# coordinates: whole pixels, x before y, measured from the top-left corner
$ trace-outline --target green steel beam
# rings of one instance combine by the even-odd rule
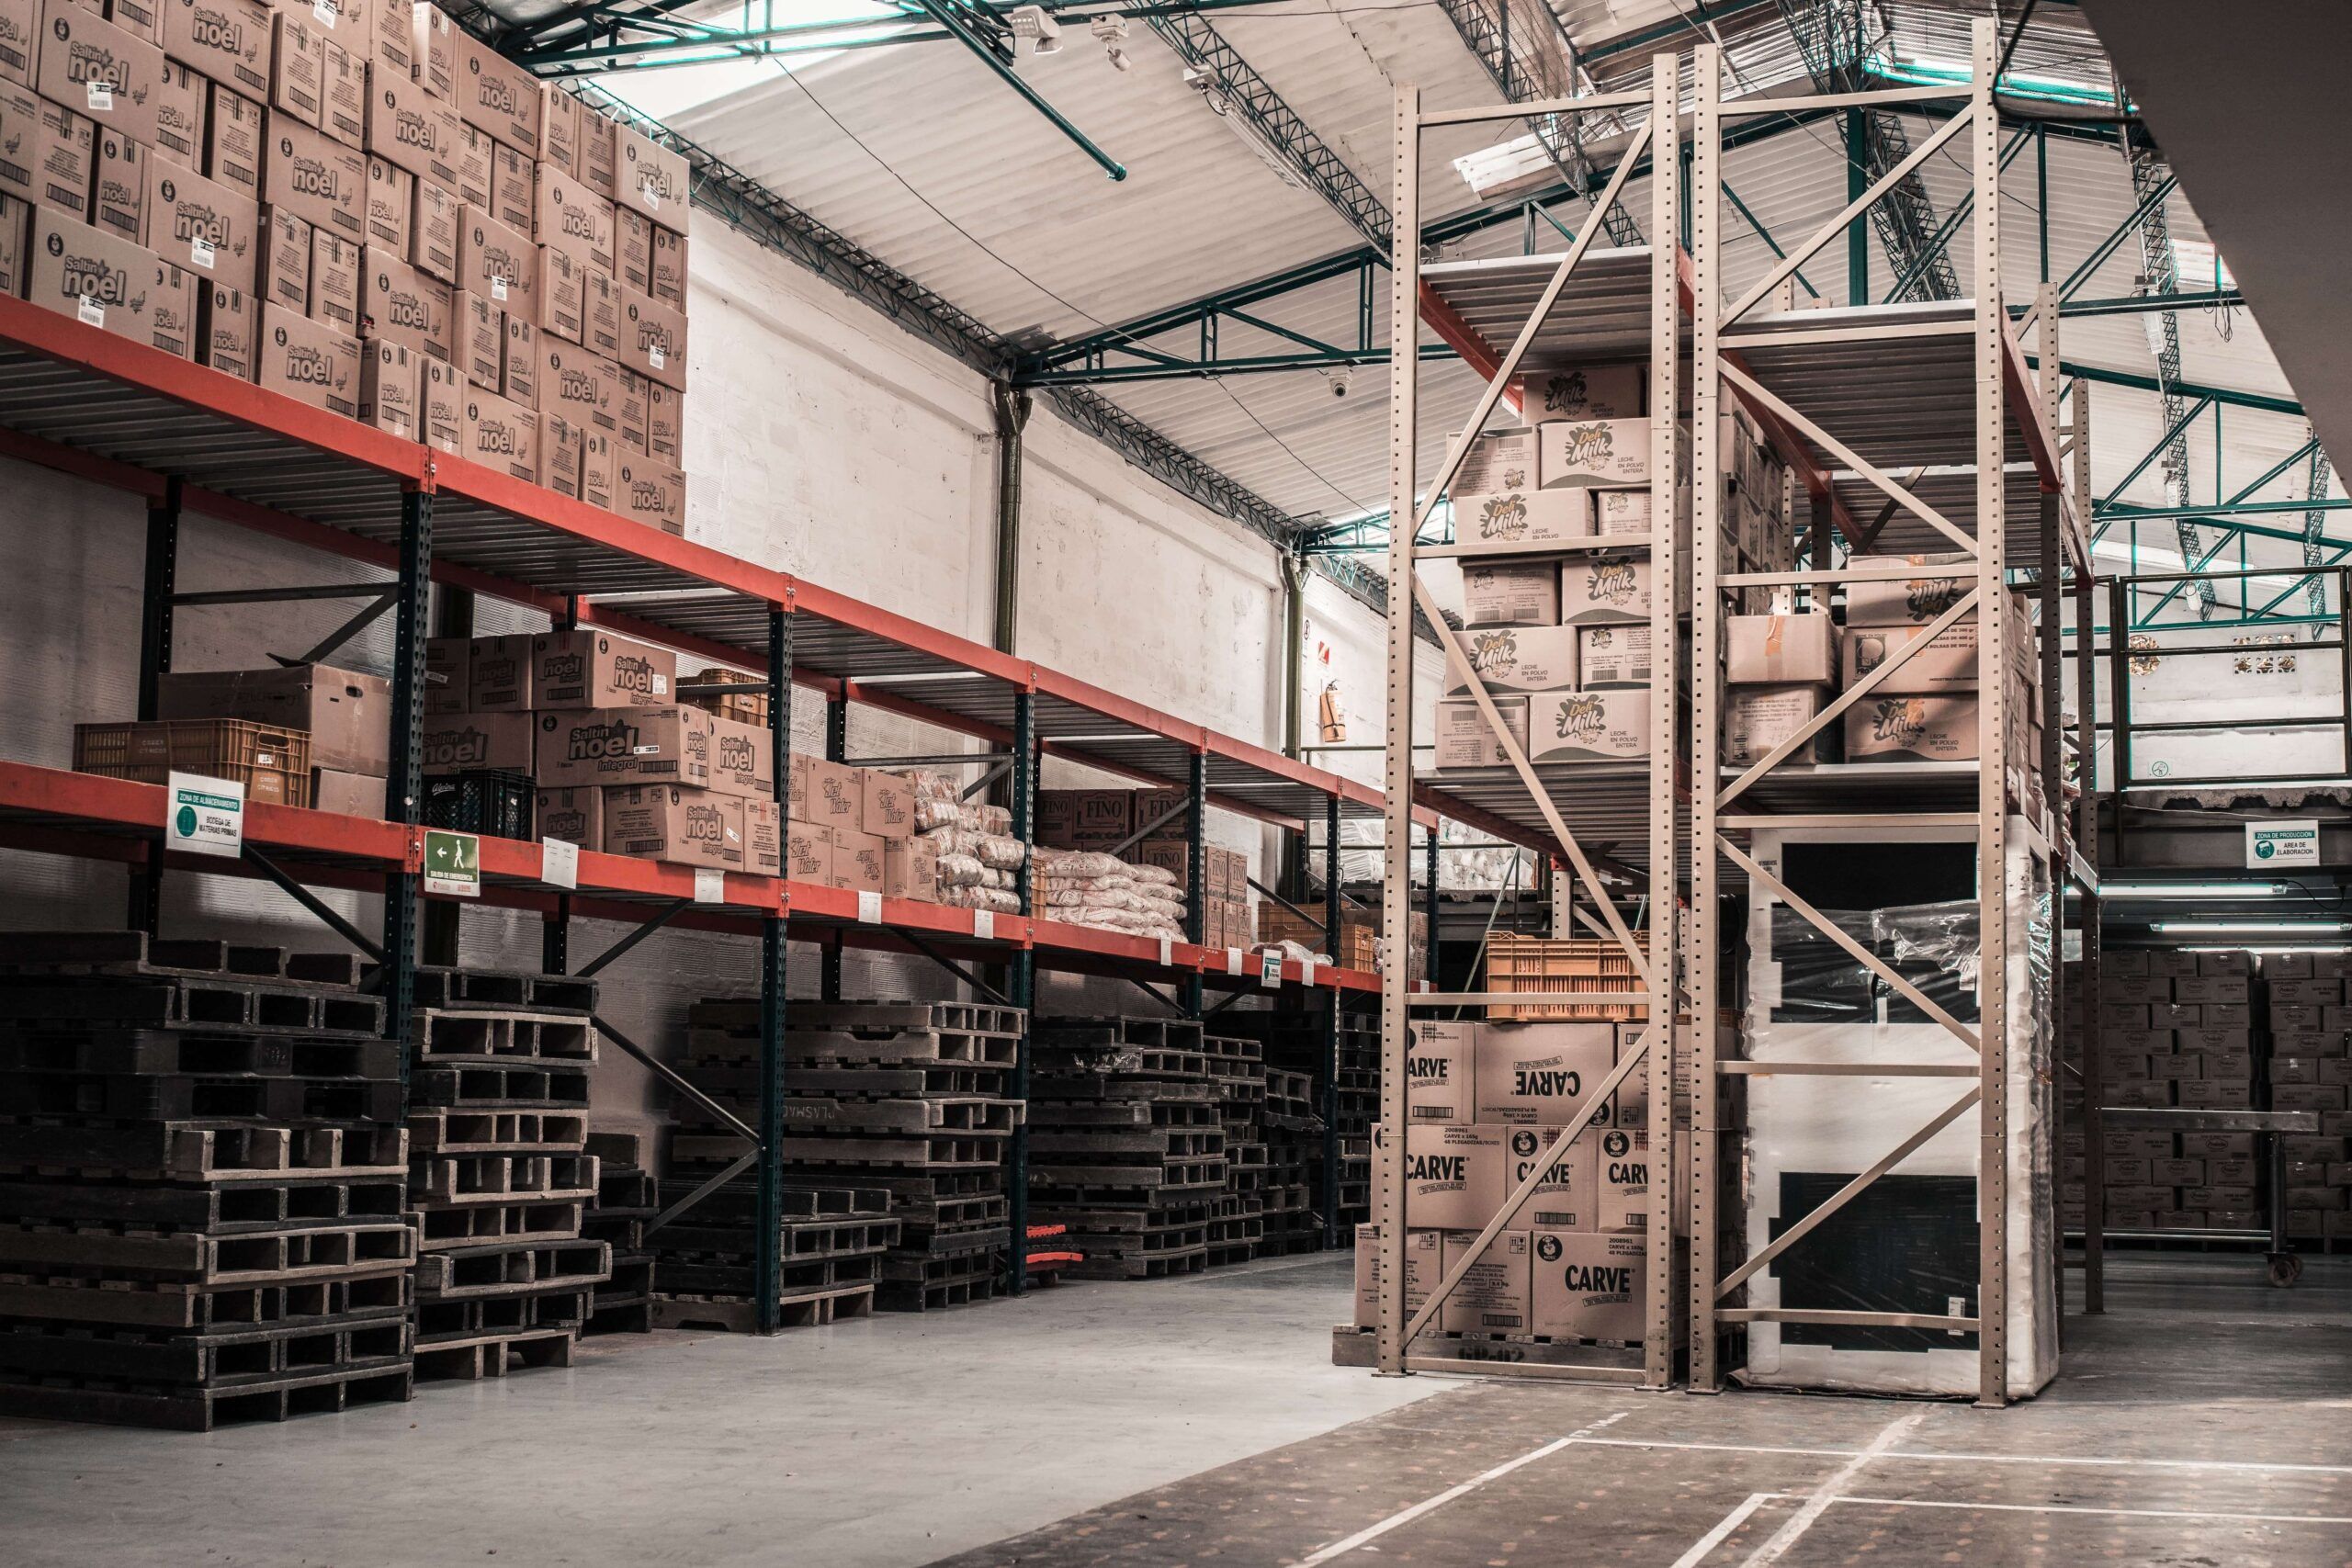
[[[2210,399],[2224,406],[2304,417],[2303,406],[2293,400],[2183,381],[2175,389],[2183,396]],[[2155,378],[2061,360],[2063,373],[2097,384],[2112,385],[2138,390],[2161,393],[2162,389]],[[2038,356],[2029,354],[2025,356],[2029,365],[2038,367]]]
[[[1890,303],[1899,301],[1931,263],[1947,256],[1951,240],[1973,209],[1973,190],[1963,195],[1933,235],[1925,250],[1902,273],[1880,302]],[[2034,138],[2034,127],[2020,127],[1999,156],[1998,168],[2005,171],[2029,140]],[[2045,234],[2045,272],[2046,268],[2046,238]]]
[[[2208,408],[2215,406],[2211,397],[2206,397],[2192,406],[2176,420],[2122,479],[2114,485],[2108,495],[2095,502],[2093,510],[2094,518],[2117,503],[2125,490],[2141,477]]]
[[[2159,208],[2177,183],[2177,175],[2170,174],[2150,189],[2129,215],[2109,232],[2059,288],[2063,305],[2088,278],[2126,240],[2133,237],[2148,216]]]
[[[2242,294],[2233,288],[2167,293],[2085,300],[2067,300],[2061,303],[2060,315],[2065,319],[2147,313],[2218,306],[2237,306],[2245,303]],[[2012,315],[2024,315],[2026,308],[2013,308]]]

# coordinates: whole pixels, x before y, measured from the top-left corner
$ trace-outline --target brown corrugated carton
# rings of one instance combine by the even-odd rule
[[[94,184],[90,220],[95,225],[133,243],[149,244],[143,217],[147,186],[147,168],[153,161],[141,145],[112,127],[100,127],[96,139]]]
[[[755,875],[782,876],[785,827],[782,807],[772,798],[743,798],[741,803],[744,818],[745,871]]]
[[[309,309],[310,317],[356,336],[358,330],[358,310],[360,247],[314,225],[311,233]]]
[[[366,187],[366,159],[360,152],[335,142],[315,129],[273,116],[268,125],[262,164],[262,200],[266,205],[288,209],[315,227],[357,244],[365,238],[362,203]]]
[[[1435,704],[1432,766],[1445,769],[1509,765],[1509,756],[1474,698],[1444,699]],[[1498,716],[1523,753],[1528,750],[1530,699],[1525,696],[1509,696],[1493,699]]]
[[[1836,632],[1831,616],[1825,613],[1736,615],[1726,617],[1727,680],[1734,684],[1823,684],[1836,679]]]
[[[1648,1293],[1647,1237],[1635,1234],[1540,1228],[1532,1234],[1532,1332],[1539,1337],[1632,1342],[1641,1340],[1646,1332]]]
[[[617,445],[608,434],[590,427],[584,431],[580,498],[586,503],[611,510],[617,467]]]
[[[627,205],[615,206],[616,234],[616,279],[620,283],[640,293],[651,294],[651,263],[653,226],[639,209]]]
[[[536,797],[536,824],[540,837],[560,840],[585,848],[600,850],[604,840],[604,791],[598,786],[580,786],[569,788],[539,790]]]
[[[1735,686],[1723,694],[1723,762],[1732,766],[1748,766],[1763,758],[1817,715],[1828,698],[1828,687],[1820,685]],[[1792,761],[1805,762],[1835,761],[1836,725],[1819,731],[1814,743],[1792,754]]]
[[[1462,567],[1464,624],[1476,627],[1504,626],[1550,626],[1560,624],[1560,569],[1553,562],[1506,562],[1472,560]]]
[[[254,372],[254,305],[251,295],[214,282],[198,286],[198,362],[242,380],[252,381]]]
[[[542,408],[561,412],[594,434],[600,433],[617,441],[618,367],[550,333],[539,339],[541,363],[537,380]],[[617,482],[617,470],[607,470],[607,479]]]
[[[685,235],[657,226],[653,232],[651,282],[650,295],[659,302],[682,312],[686,310],[687,240]]]
[[[455,188],[462,205],[479,208],[498,217],[492,205],[492,142],[488,137],[461,120],[454,120]]]
[[[160,49],[163,45],[162,7],[157,0],[108,0],[103,8],[105,16],[114,23]]]
[[[676,654],[672,650],[588,627],[537,634],[529,639],[534,685],[529,705],[549,711],[627,707],[665,707],[675,704]]]
[[[422,434],[424,444],[454,455],[462,453],[464,399],[469,388],[464,377],[453,363],[427,356],[420,365]]]
[[[538,360],[535,330],[528,320],[519,313],[508,311],[503,321],[501,391],[509,400],[537,412],[536,376]]]
[[[605,852],[660,861],[737,870],[745,869],[742,801],[702,789],[667,784],[609,788],[605,798]]]
[[[1872,692],[1847,709],[1844,715],[1845,758],[1849,761],[1968,761],[1980,758],[1977,695],[1941,695],[1881,696]]]
[[[535,706],[533,634],[513,634],[471,638],[469,664],[469,677],[468,708],[476,712],[527,710]]]
[[[412,200],[408,258],[422,270],[455,287],[458,277],[458,231],[461,209],[453,192],[444,186],[412,176]]]
[[[1852,568],[1864,569],[1903,566],[1917,569],[1917,574],[1896,579],[1849,581],[1845,587],[1848,626],[1922,626],[1935,620],[1978,585],[1974,558],[1962,554],[1946,553],[1900,556],[1855,556],[1848,564]],[[1949,574],[1931,574],[1929,568],[1950,568]]]
[[[833,831],[833,850],[829,885],[836,888],[857,891],[882,892],[885,875],[885,841],[875,835],[838,827]]]
[[[151,309],[160,259],[151,251],[54,211],[39,209],[31,218],[32,258],[28,273],[30,302],[144,344],[152,342]]]
[[[1578,634],[1577,628],[1555,626],[1510,626],[1467,630],[1458,638],[1478,679],[1490,693],[1529,693],[1572,689],[1578,685]],[[1446,695],[1468,695],[1471,686],[1453,660],[1444,661]]]
[[[1504,1173],[1504,1193],[1506,1197],[1543,1163],[1542,1175],[1508,1221],[1514,1227],[1570,1227],[1591,1224],[1597,1203],[1596,1153],[1599,1128],[1589,1128],[1561,1152],[1544,1162],[1565,1129],[1515,1124],[1508,1129],[1505,1140],[1508,1161]]]
[[[466,400],[462,456],[525,482],[537,483],[538,418],[536,412],[498,395],[477,389],[470,389]]]
[[[509,61],[462,29],[452,29],[458,62],[453,102],[461,117],[486,135],[530,158],[538,157],[544,123],[546,89],[529,72]]]
[[[258,207],[255,292],[259,299],[296,312],[308,313],[312,251],[311,226],[284,209]]]
[[[379,247],[407,263],[411,248],[414,175],[384,159],[371,154],[368,160],[368,183],[365,210],[367,243],[370,248]]]
[[[386,781],[382,776],[371,776],[329,769],[312,768],[311,786],[311,809],[379,820],[385,818]]]
[[[182,63],[167,59],[158,91],[156,140],[153,149],[158,158],[192,172],[201,169],[205,158],[208,86],[204,79]]]
[[[520,711],[427,716],[423,728],[424,771],[428,776],[484,770],[530,773],[534,766],[536,726],[533,716]]]
[[[1541,420],[1637,417],[1645,413],[1648,368],[1640,364],[1559,368],[1513,378],[1527,418]]]
[[[863,805],[862,769],[811,757],[806,760],[806,784],[797,809],[805,819],[839,829],[860,831]]]
[[[1429,1295],[1443,1279],[1443,1239],[1442,1231],[1411,1228],[1404,1235],[1404,1310],[1407,1322],[1426,1302]],[[1377,1328],[1381,1319],[1378,1226],[1367,1224],[1356,1226],[1354,1261],[1355,1326],[1365,1329]]]
[[[648,430],[650,389],[656,384],[628,368],[619,370],[621,394],[618,408],[619,434],[623,445],[641,457],[649,454]]]
[[[407,263],[396,249],[371,244],[363,251],[361,266],[360,335],[402,344],[417,355],[451,359],[455,342],[450,289]]]
[[[1476,1042],[1480,1024],[1467,1021],[1444,1021],[1424,1016],[1414,1019],[1409,1026],[1407,1059],[1407,1115],[1408,1122],[1468,1122],[1476,1118]]]
[[[485,296],[467,290],[453,291],[453,360],[472,386],[495,393],[503,379],[504,349],[503,312]]]
[[[831,827],[787,818],[786,825],[785,866],[784,875],[790,879],[820,886],[831,886],[833,830]]]
[[[1977,690],[1980,682],[1980,623],[1973,615],[1951,625],[1891,671],[1871,690],[1891,694],[1951,694]],[[1842,683],[1849,687],[1921,640],[1925,626],[1867,626],[1842,629],[1839,635],[1839,668]],[[2022,615],[2014,615],[2007,620],[2011,635],[2010,664],[2013,671],[2031,669],[2031,630]]]
[[[1544,694],[1529,698],[1529,757],[1532,761],[1615,761],[1644,758],[1649,753],[1654,710],[1648,691],[1639,688]]]
[[[936,902],[938,896],[938,855],[935,840],[926,835],[884,840],[882,891],[885,897]]]
[[[289,117],[315,129],[321,127],[324,66],[322,39],[303,16],[283,9],[274,12],[270,88],[267,102],[274,117]]]
[[[369,54],[372,73],[390,73],[406,79],[414,73],[415,52],[413,17],[408,0],[369,0],[368,34],[371,40]]]
[[[620,707],[538,713],[534,716],[539,728],[537,777],[546,785],[608,784],[673,783],[707,790],[709,783],[710,716],[698,709],[673,706],[658,708]]]
[[[1577,626],[1578,685],[1586,690],[1647,686],[1652,679],[1652,626],[1640,623]]]
[[[367,152],[403,169],[420,180],[429,181],[451,192],[458,190],[458,123],[453,111],[416,82],[388,73],[377,73],[371,81],[363,145]]]
[[[650,299],[623,292],[620,339],[617,362],[665,385],[684,389],[686,373],[687,321],[684,313]]]
[[[624,449],[617,466],[612,509],[628,520],[654,527],[674,536],[683,536],[685,476],[678,468]]]
[[[657,225],[683,233],[686,230],[689,173],[685,157],[656,143],[633,130],[616,124],[613,126],[614,186],[609,193],[615,200],[636,207]]]
[[[0,192],[79,220],[87,220],[96,152],[95,128],[89,118],[46,102],[30,89],[9,85],[0,88],[0,144],[20,150],[0,161]]]
[[[1564,562],[1559,568],[1559,621],[1573,625],[1649,622],[1652,611],[1655,558],[1646,554],[1629,552],[1597,552]]]
[[[208,281],[251,293],[257,275],[259,206],[240,191],[172,164],[152,158],[148,160],[144,243],[166,259],[207,276]]]
[[[648,401],[648,444],[650,455],[658,459],[682,467],[684,393],[659,383],[650,383]]]
[[[458,30],[449,16],[434,4],[417,4],[411,17],[413,78],[435,99],[446,103],[452,99],[458,66]]]
[[[889,841],[911,836],[916,831],[913,786],[904,775],[877,769],[861,769],[860,773],[860,812],[857,825],[862,831]]]
[[[581,313],[582,343],[588,349],[608,359],[615,359],[618,354],[621,326],[620,304],[623,291],[613,279],[582,266],[580,276],[582,299]]]
[[[467,712],[470,696],[470,671],[471,638],[458,637],[428,637],[426,645],[426,682],[424,691],[424,711],[428,715]]]
[[[118,26],[74,0],[42,0],[41,38],[32,84],[40,96],[147,146],[155,141],[164,67],[164,50],[127,28]]]
[[[355,773],[380,775],[389,772],[391,695],[388,680],[324,664],[313,663],[256,670],[164,673],[157,683],[157,716],[165,719],[229,718],[310,732],[311,764]]]
[[[259,203],[264,197],[262,173],[266,151],[266,111],[259,102],[215,83],[209,92],[206,122],[206,152],[202,171],[214,180],[252,196]]]
[[[560,251],[540,247],[539,270],[536,291],[536,323],[541,333],[577,344],[581,341],[584,276],[577,259]]]
[[[615,122],[593,110],[584,110],[581,120],[578,166],[570,171],[593,191],[610,199],[615,197]]]
[[[1483,1337],[1528,1334],[1531,1318],[1531,1234],[1523,1229],[1499,1231],[1462,1273],[1454,1289],[1439,1306],[1439,1327],[1442,1333]],[[1479,1234],[1476,1231],[1443,1232],[1441,1257],[1444,1277],[1449,1276],[1469,1257]]]
[[[710,788],[746,796],[772,797],[775,790],[771,730],[713,715]]]
[[[364,149],[366,118],[368,106],[368,73],[365,60],[330,37],[322,39],[322,92],[321,129],[327,136],[352,149]]]
[[[1046,789],[1038,792],[1036,804],[1037,842],[1058,848],[1107,848],[1126,839],[1138,825],[1134,819],[1135,792],[1128,790]]]
[[[539,244],[566,252],[589,268],[611,276],[616,269],[616,231],[613,205],[554,164],[542,163],[535,169],[529,231]]]
[[[560,89],[548,92],[543,107],[542,144],[537,155],[543,161],[549,162],[576,178],[581,177],[582,167],[581,160],[583,117],[592,114],[579,98]]]
[[[40,43],[40,6],[37,0],[9,0],[0,6],[0,79],[31,88]]]
[[[191,362],[195,358],[198,330],[198,291],[195,274],[159,258],[150,311],[151,345]]]
[[[1649,1227],[1650,1140],[1646,1131],[1619,1127],[1586,1134],[1598,1140],[1596,1165],[1598,1199],[1596,1228],[1605,1231],[1644,1231]]]
[[[406,344],[376,339],[363,343],[360,383],[359,421],[411,441],[419,440],[422,427],[420,359]]]
[[[1507,1193],[1505,1127],[1428,1123],[1409,1126],[1405,1131],[1407,1215],[1438,1229],[1481,1229],[1494,1214]],[[1391,1128],[1375,1127],[1375,1140],[1394,1135]]]
[[[458,287],[485,296],[504,310],[533,317],[538,261],[535,245],[526,235],[499,222],[486,209],[469,205],[462,208],[458,233]]]
[[[490,208],[499,221],[519,230],[527,229],[531,221],[531,205],[535,164],[527,155],[512,147],[493,142],[491,149]]]
[[[581,499],[585,431],[559,412],[542,412],[540,445],[541,483],[549,490],[574,500]]]
[[[270,8],[257,0],[167,0],[163,8],[163,51],[215,84],[257,106],[268,97],[272,24]],[[216,129],[220,117],[220,99],[216,94],[212,111]],[[224,178],[217,168],[207,169],[216,178]]]
[[[1608,1077],[1614,1065],[1615,1026],[1606,1022],[1489,1022],[1476,1035],[1476,1122],[1557,1127],[1575,1124],[1601,1105],[1590,1094]]]

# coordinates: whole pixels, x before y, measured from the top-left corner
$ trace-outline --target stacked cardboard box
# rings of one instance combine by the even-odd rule
[[[937,901],[940,894],[938,842],[917,833],[915,785],[905,774],[795,754],[790,759],[786,874],[794,880],[896,897]]]
[[[157,693],[159,721],[231,718],[308,734],[310,767],[302,796],[285,803],[380,819],[390,758],[390,682],[381,678],[320,663],[260,670],[166,673],[160,677]]]
[[[682,158],[543,85],[478,41],[432,5],[387,0],[296,8],[247,0],[85,5],[78,0],[12,0],[0,29],[24,45],[0,51],[0,137],[26,153],[0,162],[0,257],[7,288],[50,309],[412,441],[422,441],[673,533],[683,532],[686,165]]]
[[[1379,971],[1384,965],[1385,952],[1380,936],[1380,910],[1343,903],[1338,941],[1327,941],[1319,903],[1308,902],[1303,915],[1270,899],[1259,904],[1257,941],[1260,945],[1286,943],[1324,954],[1340,967],[1365,972]],[[1415,909],[1408,918],[1408,973],[1418,977],[1426,972],[1428,925],[1426,910]]]

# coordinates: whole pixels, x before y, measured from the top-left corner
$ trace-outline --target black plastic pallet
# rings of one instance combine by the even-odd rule
[[[755,1303],[747,1296],[674,1292],[664,1290],[653,1295],[649,1314],[651,1326],[673,1330],[750,1333],[757,1331]],[[810,1327],[871,1316],[876,1304],[877,1285],[867,1283],[824,1288],[779,1297],[779,1325],[787,1328]]]
[[[414,1060],[421,1065],[450,1059],[463,1064],[477,1058],[501,1058],[589,1065],[596,1061],[597,1032],[585,1014],[552,1014],[509,1009],[418,1009],[413,1016],[412,1035]]]
[[[80,980],[21,978],[0,985],[0,1029],[79,1021],[171,1027],[188,1023],[376,1036],[381,1034],[382,1001],[374,997],[334,989],[224,978],[93,976]]]
[[[484,1008],[594,1013],[598,984],[591,979],[531,973],[423,966],[415,969],[412,1000],[416,1007],[431,1009]],[[371,983],[380,971],[369,964],[366,976]]]
[[[242,1327],[323,1322],[364,1312],[407,1309],[413,1292],[411,1263],[382,1263],[337,1278],[262,1285],[198,1286],[179,1282],[126,1282],[113,1280],[0,1273],[0,1316],[216,1332]]]
[[[264,1286],[334,1277],[357,1270],[402,1265],[414,1256],[415,1235],[404,1221],[342,1221],[220,1236],[199,1232],[145,1232],[86,1222],[52,1225],[24,1224],[0,1227],[0,1272],[55,1278],[102,1278],[110,1284],[144,1280],[172,1280],[208,1287]]]
[[[342,1219],[399,1220],[405,1207],[405,1182],[387,1177],[355,1180],[290,1180],[180,1185],[136,1182],[0,1181],[0,1222],[108,1222],[163,1229],[204,1231],[217,1235],[296,1227]]]
[[[400,1114],[400,1087],[395,1077],[375,1080],[188,1075],[0,1072],[0,1106],[11,1115],[75,1117],[141,1122],[232,1120],[280,1122],[311,1119],[390,1122]]]
[[[96,1379],[131,1383],[182,1385],[224,1391],[242,1382],[387,1363],[408,1355],[412,1330],[405,1314],[394,1312],[300,1325],[277,1325],[206,1334],[165,1333],[58,1323],[15,1323],[0,1328],[0,1383]]]
[[[589,1076],[585,1067],[537,1063],[520,1064],[499,1058],[473,1058],[463,1061],[442,1059],[414,1071],[411,1083],[412,1099],[421,1107],[496,1110],[585,1109],[589,1102]]]
[[[413,1365],[404,1358],[383,1365],[343,1368],[214,1389],[176,1390],[119,1385],[96,1382],[0,1384],[0,1416],[206,1432],[222,1425],[246,1421],[280,1421],[300,1415],[338,1412],[356,1404],[408,1402],[413,1396]]]
[[[588,1137],[588,1119],[583,1109],[506,1111],[438,1106],[413,1108],[406,1118],[414,1156],[573,1152],[582,1148]]]
[[[406,1174],[407,1134],[401,1128],[323,1123],[266,1126],[204,1120],[105,1125],[80,1118],[11,1116],[0,1120],[0,1170],[41,1175],[74,1172],[194,1181],[262,1181],[300,1176],[334,1179]]]

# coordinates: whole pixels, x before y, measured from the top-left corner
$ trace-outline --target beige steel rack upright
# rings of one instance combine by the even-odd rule
[[[1693,359],[1691,754],[1693,918],[1685,964],[1694,1029],[1690,1191],[1690,1388],[1718,1390],[1723,1333],[1758,1321],[1975,1332],[1979,1404],[1998,1406],[2012,1395],[2007,1373],[2009,1084],[2007,1042],[2035,1021],[2007,1017],[2007,958],[2025,934],[2007,919],[2007,872],[2014,822],[2057,886],[2071,864],[2063,813],[2036,804],[2030,779],[2042,772],[2049,806],[2061,801],[2052,746],[2029,767],[2008,767],[2010,727],[2031,720],[2010,710],[2009,617],[2027,613],[2006,581],[2010,566],[2039,565],[2045,578],[2042,685],[2055,694],[2057,576],[2070,563],[2084,586],[2091,570],[2080,514],[2064,491],[2056,436],[2055,298],[2045,287],[2029,327],[2041,348],[2042,376],[2029,371],[2002,298],[1994,22],[1973,22],[1973,79],[1959,86],[1724,101],[1718,48],[1694,50],[1692,132]],[[1721,618],[1727,590],[1812,584],[1821,603],[1833,584],[1916,576],[1917,569],[1881,565],[1832,569],[1824,550],[1802,571],[1725,571],[1719,556],[1718,418],[1730,394],[1822,451],[1855,503],[1888,504],[1900,527],[1886,534],[1973,558],[1976,585],[1909,645],[1830,702],[1814,720],[1735,776],[1719,763]],[[1719,894],[1723,866],[1781,903],[1975,1052],[1975,1065],[1889,1066],[1721,1058],[1711,1021],[1718,1010]],[[1744,1283],[1940,1131],[1973,1111],[1978,1122],[1979,1281],[1975,1316],[1739,1305]],[[1979,1015],[1975,1029],[1964,1025],[1783,885],[1736,840],[1758,829],[1921,828],[1970,829],[1978,850]],[[1962,1090],[1944,1111],[1875,1158],[1830,1198],[1727,1269],[1718,1209],[1730,1129],[1720,1122],[1724,1077],[1771,1073],[1954,1077]],[[1963,95],[1966,106],[1728,307],[1723,303],[1722,130],[1727,118],[1859,107],[1894,107],[1928,115]],[[1751,314],[1798,267],[1948,142],[1972,171],[1974,299]],[[1979,763],[1783,765],[1950,625],[1973,610],[1979,620]]]
[[[1647,1028],[1590,1098],[1605,1104],[1632,1070],[1649,1074],[1648,1311],[1642,1367],[1460,1360],[1415,1353],[1415,1339],[1487,1243],[1584,1129],[1564,1130],[1417,1311],[1407,1312],[1404,1263],[1407,1010],[1521,999],[1502,994],[1410,992],[1402,966],[1389,965],[1383,989],[1381,1119],[1385,1130],[1373,1160],[1380,1289],[1374,1365],[1383,1373],[1452,1370],[1667,1387],[1673,1376],[1679,1301],[1669,1281],[1676,1224],[1671,1033],[1677,1013],[1678,842],[1676,654],[1679,605],[1673,533],[1678,458],[1678,56],[1657,55],[1649,91],[1425,111],[1409,84],[1396,93],[1391,398],[1384,924],[1394,953],[1410,916],[1409,809],[1417,795],[1411,756],[1416,607],[1438,631],[1510,763],[1477,786],[1476,805],[1544,833],[1594,902],[1593,928],[1621,945],[1640,987],[1622,993],[1579,994],[1578,1002],[1646,1004]],[[1651,368],[1653,526],[1648,539],[1612,538],[1606,548],[1647,547],[1652,563],[1652,750],[1645,764],[1533,764],[1502,725],[1496,706],[1415,569],[1418,559],[1517,553],[1572,554],[1605,545],[1593,540],[1555,549],[1418,542],[1419,534],[1540,336],[1550,355],[1576,354],[1585,322],[1615,322],[1614,358],[1645,355]],[[1497,282],[1487,304],[1511,342],[1424,492],[1417,483],[1419,339],[1426,274],[1418,245],[1422,132],[1426,128],[1611,110],[1645,112],[1584,228],[1565,254],[1457,265],[1465,274]],[[1577,838],[1579,807],[1604,800],[1611,823],[1638,828],[1646,846],[1650,948],[1644,953]],[[1601,214],[1615,203],[1645,152],[1653,179],[1648,248],[1597,251]],[[1451,778],[1422,793],[1441,808]]]

